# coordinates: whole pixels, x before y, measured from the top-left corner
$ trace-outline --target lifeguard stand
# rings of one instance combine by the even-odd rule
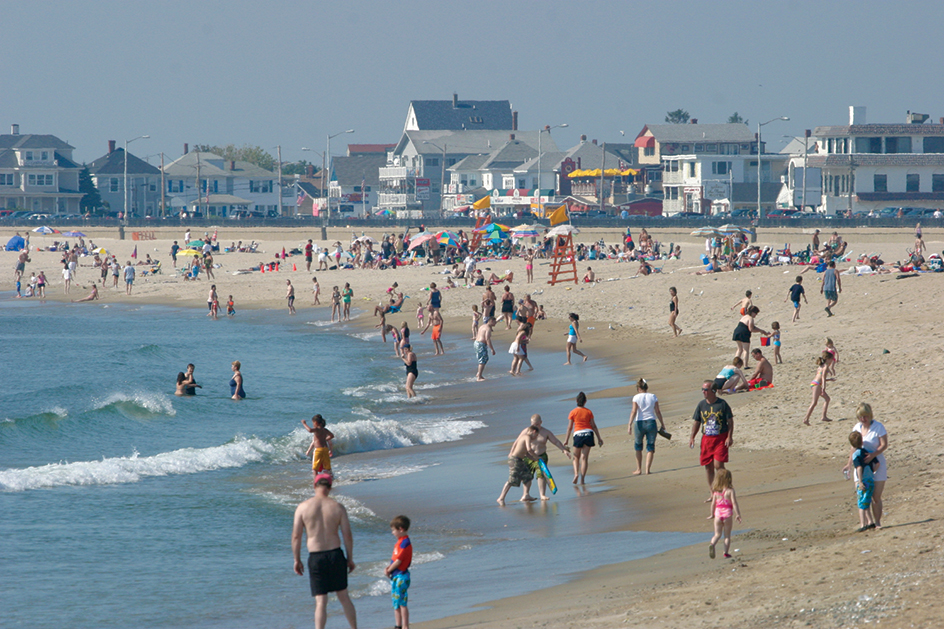
[[[490,212],[487,211],[483,213],[479,212],[476,213],[476,225],[472,232],[472,238],[470,244],[470,252],[474,254],[478,249],[481,244],[484,233],[477,231],[491,222]]]
[[[555,241],[555,245],[552,255],[549,284],[553,285],[560,283],[572,281],[578,283],[576,263],[576,257],[574,249],[572,233],[554,235]]]

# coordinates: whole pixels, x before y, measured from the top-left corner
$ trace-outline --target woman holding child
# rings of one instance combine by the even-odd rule
[[[866,465],[876,458],[879,462],[879,466],[873,473],[874,487],[871,506],[872,518],[876,528],[882,528],[881,520],[883,513],[883,505],[882,496],[887,476],[887,467],[884,453],[888,446],[888,438],[886,429],[881,423],[873,419],[873,412],[869,403],[860,403],[856,410],[856,416],[859,421],[854,427],[852,431],[862,433],[862,448],[869,452],[863,461]],[[852,466],[852,459],[855,449],[850,447],[849,459],[846,465],[842,468],[844,472],[849,472]]]

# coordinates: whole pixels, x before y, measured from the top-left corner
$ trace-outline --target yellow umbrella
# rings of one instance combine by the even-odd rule
[[[183,250],[179,250],[177,253],[178,256],[186,256],[201,255],[201,252],[193,249],[185,249]]]

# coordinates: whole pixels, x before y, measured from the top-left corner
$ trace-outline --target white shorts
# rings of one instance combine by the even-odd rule
[[[576,344],[578,341],[577,337],[574,335],[568,335],[567,339],[567,343]]]

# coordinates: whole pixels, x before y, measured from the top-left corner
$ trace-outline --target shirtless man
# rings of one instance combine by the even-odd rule
[[[512,446],[508,457],[509,477],[502,490],[497,500],[499,505],[504,506],[507,493],[512,486],[517,487],[523,485],[524,489],[520,502],[531,502],[535,500],[529,493],[533,474],[531,470],[531,463],[537,461],[538,457],[534,450],[533,438],[540,432],[537,426],[531,425],[524,430],[517,438]]]
[[[758,387],[764,387],[772,383],[773,379],[773,368],[770,362],[763,356],[762,352],[759,348],[755,348],[751,353],[756,363],[754,372],[748,382],[751,388]]]
[[[547,442],[549,441],[557,447],[570,459],[570,448],[559,441],[552,432],[542,426],[542,417],[538,414],[531,416],[531,427],[536,427],[539,431],[531,437],[533,453],[546,464],[548,462],[547,449]],[[547,480],[540,468],[536,459],[535,461],[528,463],[531,467],[533,475],[537,478],[540,497],[542,501],[550,500],[546,494]],[[530,427],[522,431],[519,437],[524,436],[530,429]]]
[[[28,262],[32,262],[28,256],[28,249],[24,249],[18,256],[14,274],[14,282],[20,280],[24,273],[25,269],[25,264]]]
[[[587,266],[587,273],[584,275],[583,280],[584,283],[593,283],[596,281],[596,277],[595,273],[592,269],[592,267]]]
[[[491,350],[491,354],[495,355],[495,350],[492,344],[492,331],[496,322],[495,318],[491,316],[484,324],[480,325],[476,333],[474,344],[478,364],[477,373],[477,382],[484,381],[483,373],[486,365],[489,359],[488,351]]]
[[[297,575],[304,575],[304,567],[300,555],[303,532],[307,535],[308,561],[311,593],[315,600],[314,620],[316,629],[322,629],[326,626],[328,593],[335,592],[351,628],[357,629],[356,611],[348,594],[347,575],[356,568],[352,558],[353,548],[353,537],[346,509],[329,496],[332,485],[332,477],[328,474],[320,474],[314,482],[315,496],[302,502],[295,511],[292,535],[292,549],[294,557],[294,570]],[[341,550],[342,535],[347,557]]]
[[[291,280],[286,280],[287,286],[287,291],[286,295],[287,303],[290,315],[296,315],[296,310],[294,306],[295,294],[294,287],[291,282]]]

